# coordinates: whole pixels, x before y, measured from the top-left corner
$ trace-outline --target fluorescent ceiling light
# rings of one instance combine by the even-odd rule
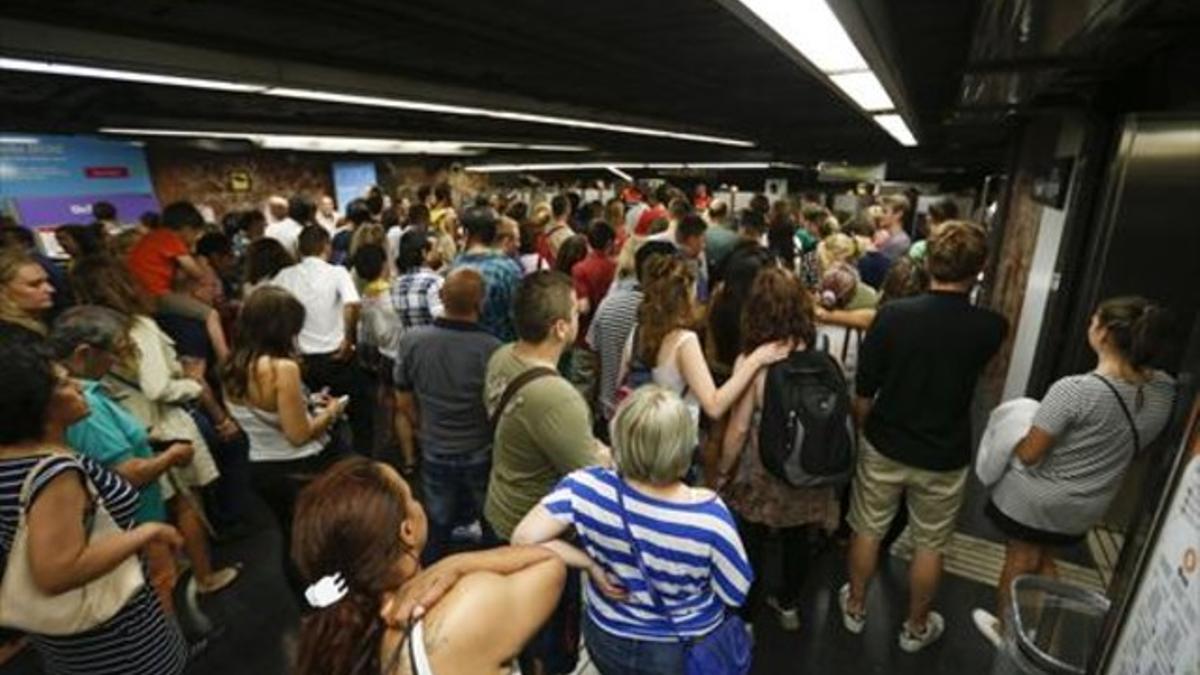
[[[174,76],[115,69],[12,58],[0,57],[0,70],[12,70],[35,73],[104,79],[224,91],[248,93],[262,92],[266,87],[259,84],[251,84],[201,78]]]
[[[613,166],[606,167],[609,172],[624,180],[628,182],[634,182],[633,178],[630,174],[626,173],[618,168]]]
[[[377,154],[423,154],[446,155],[468,155],[479,154],[480,150],[471,150],[461,144],[441,141],[409,141],[382,139],[346,137],[260,134],[248,136],[248,139],[265,149],[277,149],[322,152],[343,152]]]
[[[647,168],[654,169],[762,169],[770,168],[772,164],[765,162],[703,162],[701,163],[651,163],[646,165]]]
[[[799,168],[795,165],[784,163],[758,162],[707,162],[685,163],[607,163],[598,162],[594,163],[546,163],[524,164],[483,164],[463,167],[465,171],[484,173],[499,173],[553,171],[603,170],[615,173],[621,169],[666,170],[711,169],[744,170],[779,168]]]
[[[119,69],[96,67],[36,60],[0,57],[0,70],[9,70],[165,85],[245,93],[254,93],[273,96],[445,114],[482,117],[529,123],[569,127],[741,147],[754,147],[753,141],[742,139],[580,119],[477,107],[288,87],[278,87],[257,83],[246,83],[202,78],[184,77]]]
[[[740,0],[742,4],[758,17],[818,69],[824,73],[864,70],[868,69],[868,65],[838,20],[824,0]]]
[[[869,114],[895,111],[897,106],[851,39],[825,0],[737,0],[797,51],[861,109]],[[894,113],[885,115],[875,115],[873,119],[904,146],[917,145],[916,140],[900,116]]]
[[[560,126],[709,143],[739,147],[754,147],[753,141],[719,136],[681,132],[653,128],[511,111],[381,97],[356,95],[314,90],[279,87],[270,87],[261,93],[274,96],[398,109],[435,113],[483,117],[511,121]]]
[[[499,142],[453,141],[461,144],[475,148],[500,149],[509,149],[532,150],[552,152],[582,152],[592,150],[589,146],[577,145],[530,143]]]
[[[868,70],[858,72],[837,74],[830,77],[834,84],[864,110],[870,112],[890,111],[895,109],[894,103],[873,72]]]
[[[38,138],[28,137],[0,137],[0,144],[29,145],[38,144],[39,142]]]
[[[532,144],[480,141],[435,141],[390,139],[321,135],[300,135],[169,129],[104,127],[98,130],[102,133],[110,134],[157,137],[210,138],[248,141],[265,148],[336,152],[354,152],[388,154],[478,154],[480,149],[512,149],[569,152],[589,150],[588,146],[544,144]]]
[[[887,131],[894,139],[902,145],[908,147],[916,146],[918,144],[916,139],[901,116],[898,114],[891,113],[876,115],[873,118],[877,124]]]

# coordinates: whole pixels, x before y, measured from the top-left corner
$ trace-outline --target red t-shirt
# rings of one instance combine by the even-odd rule
[[[616,272],[616,262],[603,253],[593,250],[572,268],[572,278],[576,296],[582,298],[587,298],[589,305],[589,314],[581,318],[577,343],[583,346],[591,318],[608,291]]]
[[[658,205],[645,209],[640,216],[636,225],[634,234],[638,236],[645,236],[649,234],[651,224],[657,219],[668,215],[667,209],[659,203]]]
[[[132,275],[144,289],[148,293],[154,298],[170,292],[177,264],[177,258],[189,255],[189,249],[181,237],[172,230],[160,227],[152,230],[140,239],[127,256],[127,264]]]

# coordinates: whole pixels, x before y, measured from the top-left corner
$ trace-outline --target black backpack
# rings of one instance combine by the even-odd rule
[[[759,450],[762,462],[767,471],[787,484],[796,487],[814,487],[846,483],[854,469],[856,436],[851,415],[850,400],[846,380],[836,361],[825,351],[811,348],[800,352],[794,352],[785,360],[770,366],[767,373],[759,432]]]

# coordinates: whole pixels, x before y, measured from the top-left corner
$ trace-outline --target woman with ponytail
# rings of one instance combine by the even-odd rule
[[[544,547],[505,547],[483,552],[450,556],[423,573],[419,562],[427,533],[427,517],[408,485],[392,467],[357,456],[335,463],[302,491],[296,504],[291,554],[308,587],[304,596],[313,609],[302,621],[296,675],[446,675],[508,672],[503,668],[548,617],[555,606],[565,578],[565,568],[555,553]],[[425,606],[437,601],[429,610],[408,611],[418,600]]]
[[[1163,310],[1141,297],[1118,297],[1102,302],[1092,317],[1088,332],[1088,343],[1099,359],[1096,368],[1088,373],[1065,377],[1052,385],[1041,402],[1028,433],[1013,451],[1018,461],[993,488],[985,513],[1008,538],[1006,557],[998,588],[998,613],[1001,618],[1009,603],[1011,581],[1021,574],[1055,575],[1054,549],[1082,543],[1090,529],[1100,522],[1121,486],[1126,471],[1134,455],[1150,446],[1166,427],[1174,401],[1175,385],[1170,376],[1150,366],[1160,351],[1165,325]],[[1000,645],[1002,620],[978,608],[974,617],[977,628],[995,644]]]

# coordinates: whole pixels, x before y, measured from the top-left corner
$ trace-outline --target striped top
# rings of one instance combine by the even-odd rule
[[[992,490],[992,501],[1002,513],[1022,524],[1050,532],[1074,535],[1083,534],[1100,521],[1120,488],[1127,468],[1134,455],[1134,434],[1113,392],[1092,373],[1062,378],[1053,384],[1041,402],[1032,424],[1054,437],[1054,444],[1039,463],[1028,466],[1021,464],[1008,471]],[[1166,374],[1155,370],[1150,380],[1141,387],[1140,407],[1138,386],[1115,378],[1107,378],[1117,389],[1134,419],[1143,449],[1159,436],[1168,422],[1174,398],[1174,381]]]
[[[654,588],[671,615],[671,619],[659,612],[636,562],[622,522],[618,491],[621,480],[614,471],[594,466],[568,474],[541,503],[556,520],[573,526],[585,551],[630,593],[625,602],[610,601],[588,580],[585,590],[589,618],[608,633],[629,639],[665,642],[708,634],[722,622],[727,606],[740,606],[744,601],[754,575],[728,507],[715,495],[703,501],[690,503],[670,502],[648,496],[626,486],[624,503],[630,519],[629,525]]]
[[[600,370],[598,395],[604,419],[611,419],[615,411],[614,396],[620,384],[618,380],[622,357],[626,343],[638,319],[638,312],[643,297],[635,278],[626,278],[617,280],[596,309],[586,335],[587,344],[599,354]]]
[[[44,661],[45,672],[54,675],[169,675],[183,672],[186,665],[186,647],[177,625],[166,617],[148,585],[144,585],[117,614],[103,624],[86,632],[68,636],[28,636]],[[121,477],[88,458],[63,455],[56,458],[46,465],[31,483],[29,503],[33,504],[42,489],[58,476],[69,471],[83,472],[96,488],[99,497],[119,527],[128,529],[134,526],[139,501],[137,490]],[[20,517],[20,491],[27,475],[44,457],[40,456],[0,459],[0,570],[6,565]]]

